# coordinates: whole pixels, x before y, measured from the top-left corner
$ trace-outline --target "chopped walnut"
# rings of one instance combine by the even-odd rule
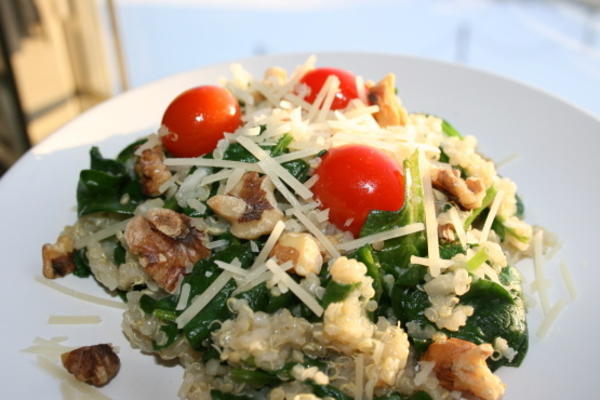
[[[381,127],[390,126],[405,125],[407,121],[408,115],[406,110],[402,105],[395,92],[395,74],[388,74],[378,83],[368,89],[368,99],[370,103],[379,106],[379,111],[373,115]]]
[[[172,175],[168,168],[163,163],[165,157],[161,146],[159,145],[152,148],[144,150],[138,159],[135,168],[136,173],[139,175],[144,193],[149,196],[158,196],[161,194],[160,190],[160,186],[170,179]]]
[[[460,172],[456,169],[443,169],[433,168],[431,171],[431,178],[433,187],[445,193],[451,199],[457,203],[462,208],[466,210],[471,210],[480,207],[485,194],[484,186],[480,179],[475,177],[470,177],[465,180],[460,177]]]
[[[43,276],[49,279],[54,279],[58,277],[62,277],[74,271],[76,266],[73,260],[74,242],[72,237],[63,233],[58,238],[55,244],[44,244],[42,248],[43,268]]]
[[[270,254],[274,257],[281,263],[292,261],[293,265],[293,272],[301,276],[306,276],[310,273],[319,274],[323,263],[323,258],[317,241],[311,234],[305,233],[284,233],[280,238]]]
[[[447,242],[453,242],[456,240],[456,236],[455,232],[454,225],[450,223],[445,223],[447,224],[442,224],[438,226],[438,233],[441,240]]]
[[[256,239],[262,235],[270,233],[277,222],[283,218],[283,213],[277,208],[277,204],[273,194],[274,186],[268,178],[255,172],[246,172],[231,192],[225,195],[215,195],[207,201],[208,206],[219,215],[231,223],[231,233],[238,238],[247,239]]]
[[[81,347],[61,355],[61,359],[64,366],[77,380],[99,387],[106,384],[115,377],[120,367],[120,360],[110,344],[99,344],[97,345]]]
[[[184,215],[171,210],[158,208],[149,210],[144,216],[136,216],[128,223],[124,234],[124,238],[130,252],[139,257],[139,262],[148,274],[157,284],[168,292],[173,292],[176,288],[180,277],[197,261],[210,256],[210,251],[203,244],[204,234],[193,227],[189,218]]]
[[[441,386],[451,391],[459,391],[466,395],[475,396],[483,400],[497,400],[502,397],[505,387],[499,378],[491,372],[485,360],[493,354],[493,347],[489,344],[482,344],[478,346],[473,343],[460,339],[453,338],[432,343],[422,358],[423,361],[435,361],[434,371]]]

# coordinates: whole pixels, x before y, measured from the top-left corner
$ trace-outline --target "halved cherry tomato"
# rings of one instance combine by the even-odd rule
[[[323,209],[329,208],[329,221],[342,230],[349,230],[355,237],[359,235],[361,229],[370,211],[375,210],[396,211],[402,208],[404,201],[404,177],[401,168],[393,159],[383,152],[373,147],[362,145],[347,145],[336,148],[330,149],[315,172],[319,177],[312,189],[316,197],[321,203]]]
[[[173,100],[167,108],[163,116],[162,125],[167,128],[168,133],[162,137],[162,143],[169,152],[177,157],[193,157],[206,154],[214,150],[218,141],[223,138],[225,132],[233,132],[241,125],[241,115],[238,102],[230,92],[222,87],[206,85],[190,89],[182,93]]]
[[[306,84],[311,90],[309,95],[303,99],[312,104],[329,75],[335,75],[340,81],[339,89],[334,98],[331,108],[333,110],[342,109],[346,107],[350,100],[358,98],[358,94],[356,84],[356,76],[351,72],[339,69],[331,68],[317,68],[306,73],[302,78],[300,82]]]

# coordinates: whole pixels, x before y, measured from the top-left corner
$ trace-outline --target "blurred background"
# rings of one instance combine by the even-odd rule
[[[501,74],[534,85],[584,108],[600,117],[600,0],[305,0],[301,1],[257,0],[0,0],[0,175],[30,147],[88,108],[122,92],[169,75],[210,64],[259,54],[313,51],[364,51],[406,54],[459,63]]]

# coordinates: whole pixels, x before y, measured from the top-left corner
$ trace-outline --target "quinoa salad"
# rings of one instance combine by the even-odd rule
[[[231,65],[231,77],[214,86],[199,86],[182,93],[170,103],[156,132],[132,143],[113,158],[105,158],[96,146],[90,150],[91,166],[80,173],[77,189],[77,222],[64,228],[55,243],[43,245],[43,276],[49,285],[67,274],[92,278],[124,302],[122,330],[132,346],[146,354],[179,363],[185,369],[178,395],[181,399],[359,400],[502,399],[506,386],[494,372],[501,367],[519,367],[526,355],[529,343],[525,303],[517,261],[533,256],[534,229],[524,221],[524,207],[513,181],[497,174],[495,163],[477,152],[477,138],[465,135],[439,116],[406,111],[392,73],[375,82],[341,69],[316,67],[312,57],[291,72],[273,66],[256,78],[238,64]],[[105,386],[118,372],[120,360],[109,344],[100,344],[63,353],[63,367],[83,383]]]

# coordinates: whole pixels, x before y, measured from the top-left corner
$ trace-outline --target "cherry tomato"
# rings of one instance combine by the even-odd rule
[[[319,177],[312,189],[316,197],[320,202],[323,209],[329,208],[329,221],[342,230],[349,230],[357,238],[370,211],[375,210],[396,211],[402,208],[404,201],[404,178],[402,170],[394,160],[383,152],[375,148],[363,145],[347,145],[336,148],[330,149],[315,172]],[[346,225],[349,219],[353,219],[351,223]]]
[[[331,108],[332,110],[342,109],[346,107],[350,100],[358,98],[358,94],[356,86],[356,78],[354,74],[348,71],[332,68],[317,68],[306,73],[303,77],[300,82],[306,84],[311,90],[309,95],[303,99],[312,104],[325,82],[329,75],[333,75],[337,76],[340,82],[339,90],[335,96]]]
[[[170,132],[162,137],[162,143],[171,154],[177,157],[193,157],[206,154],[214,150],[218,141],[223,138],[225,132],[233,132],[241,125],[241,115],[238,102],[230,92],[222,87],[206,85],[190,89],[182,93],[173,100],[167,108],[163,116],[162,124]]]

